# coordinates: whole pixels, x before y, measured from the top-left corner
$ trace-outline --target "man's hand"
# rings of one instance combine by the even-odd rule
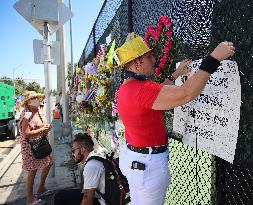
[[[180,76],[184,75],[190,72],[191,72],[191,68],[189,66],[190,63],[192,63],[192,60],[188,59],[184,59],[179,65],[175,72],[172,74],[175,79],[179,77]]]
[[[225,41],[221,43],[220,43],[213,51],[210,55],[220,61],[221,61],[229,57],[229,56],[233,56],[235,53],[235,47],[234,47],[232,42],[229,42]]]

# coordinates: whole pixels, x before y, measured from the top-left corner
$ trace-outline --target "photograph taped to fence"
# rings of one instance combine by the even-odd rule
[[[227,60],[223,60],[218,70],[218,71],[211,75],[207,85],[200,95],[193,101],[182,106],[175,108],[174,111],[173,130],[183,136],[183,143],[193,146],[217,156],[231,163],[233,163],[238,135],[240,115],[241,97],[241,89],[240,78],[237,64],[235,61]],[[191,63],[192,71],[191,75],[197,71],[202,60],[198,60]],[[181,85],[185,81],[185,77],[181,77],[176,80],[175,85]]]

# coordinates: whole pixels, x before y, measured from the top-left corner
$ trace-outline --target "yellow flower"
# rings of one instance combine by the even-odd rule
[[[104,69],[105,70],[103,66],[100,64],[98,68],[98,69],[100,73],[104,73]]]
[[[92,110],[96,113],[98,109],[97,107],[96,107]]]
[[[106,100],[106,96],[102,95],[104,96],[99,96],[98,99],[100,102],[104,102]]]
[[[109,65],[111,66],[108,66],[109,71],[112,72],[114,71],[114,69],[113,65]]]
[[[79,68],[76,68],[76,72],[79,73],[81,72],[81,68],[77,67]]]

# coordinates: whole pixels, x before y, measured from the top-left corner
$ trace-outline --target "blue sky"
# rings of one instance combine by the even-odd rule
[[[43,64],[34,64],[33,45],[33,39],[37,39],[42,40],[42,35],[37,32],[34,27],[23,18],[12,6],[19,0],[0,0],[0,13],[1,27],[0,35],[1,39],[0,62],[0,78],[4,76],[12,77],[14,69],[15,78],[20,77],[24,79],[38,79],[40,84],[44,87],[44,68]],[[72,12],[75,14],[72,18],[73,40],[73,50],[74,62],[78,62],[93,25],[102,6],[104,0],[72,0]],[[67,59],[70,63],[71,57],[70,52],[69,27],[69,23],[65,24]],[[52,88],[56,88],[56,66],[51,65],[51,75],[52,73],[51,82]],[[56,40],[53,34],[51,38],[52,41]],[[68,6],[68,0],[65,0],[65,5]]]

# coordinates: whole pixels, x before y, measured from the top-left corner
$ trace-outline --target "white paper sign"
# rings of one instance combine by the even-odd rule
[[[174,109],[174,116],[173,127],[174,131],[183,135],[183,143],[193,146],[217,156],[231,163],[233,163],[235,152],[238,135],[240,115],[241,95],[241,89],[240,78],[237,63],[229,60],[223,60],[218,70],[218,71],[211,75],[210,79],[204,90],[202,92],[195,100],[187,104]],[[197,71],[202,60],[196,60],[191,65],[193,71],[190,75]],[[181,85],[186,80],[185,77],[181,77],[176,80],[176,85]]]

